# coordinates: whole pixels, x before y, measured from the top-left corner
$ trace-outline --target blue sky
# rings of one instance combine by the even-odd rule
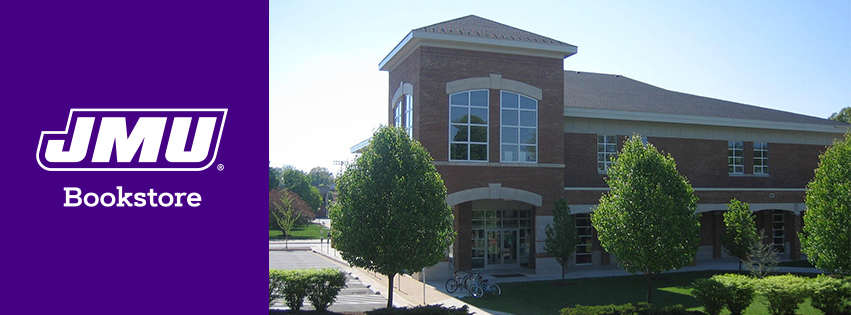
[[[565,69],[622,75],[670,90],[825,118],[844,107],[851,106],[851,1],[463,1],[270,1],[269,84],[270,96],[270,159],[272,167],[289,164],[306,171],[318,165],[338,172],[332,161],[352,159],[349,147],[369,137],[376,128],[387,121],[388,73],[378,70],[378,64],[411,29],[473,14],[578,46],[578,54],[565,59]]]

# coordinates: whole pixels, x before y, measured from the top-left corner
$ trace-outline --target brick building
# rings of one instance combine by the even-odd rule
[[[447,203],[452,207],[458,233],[447,263],[458,269],[531,269],[538,273],[559,273],[559,265],[543,251],[544,227],[552,222],[551,209],[556,198],[567,197],[582,238],[572,265],[583,268],[615,264],[596,239],[588,216],[607,187],[604,178],[611,159],[628,136],[638,132],[663,152],[670,153],[677,162],[679,171],[690,180],[699,199],[702,244],[695,261],[726,258],[718,241],[723,229],[722,214],[731,197],[748,202],[757,215],[757,227],[765,230],[784,258],[801,258],[797,233],[801,228],[805,187],[817,165],[819,153],[845,132],[849,125],[823,119],[670,91],[617,75],[564,71],[564,60],[577,52],[576,46],[472,15],[412,30],[380,63],[380,69],[389,72],[388,125],[402,126],[428,149],[448,189]]]

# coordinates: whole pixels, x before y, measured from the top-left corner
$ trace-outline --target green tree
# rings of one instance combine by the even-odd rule
[[[555,203],[553,211],[553,224],[546,226],[545,230],[546,240],[545,238],[544,250],[549,254],[556,258],[562,268],[562,281],[565,282],[565,276],[566,268],[576,248],[579,238],[574,219],[571,215],[567,202],[564,198],[559,198]]]
[[[759,237],[758,237],[760,241],[754,243],[753,246],[748,255],[747,262],[747,268],[753,277],[761,279],[775,271],[779,262],[779,258],[776,250],[773,244],[769,243],[770,239],[765,234],[764,230],[760,230]]]
[[[285,190],[274,190],[269,192],[269,209],[270,217],[280,228],[285,237],[285,246],[288,250],[288,239],[290,232],[303,217],[310,216],[312,212],[304,201],[300,199],[298,195],[292,192]]]
[[[828,118],[835,121],[845,122],[851,124],[851,107],[846,107],[837,112],[838,113],[834,113]]]
[[[756,243],[760,241],[755,224],[755,215],[749,209],[749,204],[733,198],[727,206],[730,211],[725,212],[723,215],[726,233],[720,237],[720,241],[726,252],[730,255],[739,259],[739,270],[742,271],[742,261],[747,260],[752,249]]]
[[[313,167],[308,174],[310,181],[311,186],[318,186],[322,185],[329,186],[334,183],[334,178],[331,172],[327,168],[323,167]]]
[[[322,203],[322,198],[318,188],[311,186],[310,181],[310,177],[302,171],[289,166],[286,166],[280,170],[281,174],[280,181],[280,188],[289,190],[299,195],[314,211],[320,207]]]
[[[280,179],[282,175],[281,171],[279,168],[271,167],[270,165],[269,170],[269,190],[270,192],[274,190],[280,189],[281,184]]]
[[[444,258],[445,252],[454,239],[452,212],[445,203],[446,188],[427,151],[420,143],[409,138],[404,129],[393,127],[380,127],[360,157],[338,178],[339,206],[331,208],[332,230],[332,240],[344,259],[352,265],[383,274],[388,277],[389,296],[387,306],[391,308],[393,295],[392,285],[395,275],[410,271],[416,271],[435,264]]]
[[[804,217],[803,235],[801,235],[802,248],[812,263],[820,269],[831,272],[843,274],[851,274],[851,132],[847,132],[843,141],[836,140],[820,158],[819,166],[815,171],[815,178],[809,183],[805,199],[807,207]]]
[[[699,233],[700,225],[699,216],[695,213],[697,199],[691,186],[685,178],[677,172],[674,158],[663,155],[652,145],[644,145],[640,135],[634,134],[626,143],[608,172],[607,182],[611,190],[601,197],[599,205],[591,215],[592,225],[597,230],[599,240],[605,249],[616,256],[622,268],[631,273],[641,272],[645,275],[647,283],[647,302],[652,304],[652,286],[653,276],[667,270],[678,269],[693,261],[700,242]]]

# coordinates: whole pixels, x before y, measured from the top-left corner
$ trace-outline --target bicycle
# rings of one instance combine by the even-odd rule
[[[483,279],[479,274],[476,274],[473,280],[473,283],[469,289],[470,292],[473,297],[478,298],[484,295],[485,292],[489,292],[497,296],[501,295],[501,289],[498,285],[494,283],[490,283],[487,279]]]
[[[463,276],[459,277],[457,271],[455,271],[452,278],[448,279],[445,284],[445,287],[448,293],[453,293],[460,287],[464,289],[469,289],[469,283],[472,278],[473,274],[471,271],[465,271]]]

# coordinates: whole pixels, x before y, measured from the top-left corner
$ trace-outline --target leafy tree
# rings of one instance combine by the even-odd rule
[[[323,167],[313,167],[308,174],[310,181],[311,186],[317,186],[324,185],[329,186],[334,183],[334,179],[332,174],[327,168]]]
[[[395,127],[381,127],[375,133],[362,154],[340,177],[337,182],[339,207],[332,207],[330,215],[332,220],[332,239],[343,258],[352,265],[383,274],[388,277],[389,296],[387,306],[391,308],[393,295],[392,285],[395,275],[433,265],[443,259],[445,251],[451,244],[454,237],[452,212],[445,203],[446,188],[427,151],[420,143],[409,138],[404,129]]]
[[[284,166],[284,168],[280,169],[280,188],[289,190],[299,195],[314,211],[320,207],[322,203],[322,198],[318,188],[311,186],[310,181],[310,177],[305,173],[290,166]]]
[[[837,112],[838,113],[834,113],[828,118],[835,121],[845,122],[851,124],[851,107],[846,107]]]
[[[291,231],[301,219],[312,216],[312,212],[304,201],[300,199],[298,195],[290,191],[284,190],[274,190],[269,192],[269,205],[270,217],[282,231],[285,237],[285,247],[288,248],[288,238]]]
[[[733,198],[727,206],[730,210],[723,214],[726,232],[725,234],[721,236],[720,241],[726,252],[730,255],[739,259],[739,270],[742,271],[742,261],[747,260],[752,249],[756,243],[760,241],[755,224],[755,215],[749,209],[749,204]]]
[[[807,207],[804,217],[803,235],[801,235],[802,248],[811,262],[820,269],[841,274],[851,274],[851,132],[847,132],[843,141],[837,141],[820,156],[820,162],[818,167],[815,171],[815,177],[808,185],[805,199]]]
[[[274,190],[280,189],[281,184],[280,179],[282,175],[281,169],[269,166],[269,190],[270,192]]]
[[[611,190],[601,197],[599,205],[591,215],[592,224],[603,247],[616,256],[624,270],[633,273],[641,272],[645,275],[647,283],[647,302],[652,304],[652,286],[653,276],[667,270],[678,269],[693,261],[700,242],[699,233],[700,225],[699,216],[695,213],[697,199],[691,186],[685,178],[677,172],[673,157],[663,155],[652,145],[643,145],[641,135],[634,134],[626,143],[608,172],[607,182]]]
[[[567,265],[576,249],[579,238],[574,219],[572,217],[567,202],[564,198],[559,198],[555,203],[553,211],[553,224],[546,226],[545,231],[546,237],[544,247],[545,251],[556,258],[562,268],[562,281],[565,281],[565,274]]]
[[[776,250],[773,245],[761,240],[769,240],[761,229],[759,237],[759,241],[754,243],[753,246],[748,255],[747,262],[747,268],[754,277],[759,278],[763,278],[776,270],[776,267],[779,262],[779,258]]]

